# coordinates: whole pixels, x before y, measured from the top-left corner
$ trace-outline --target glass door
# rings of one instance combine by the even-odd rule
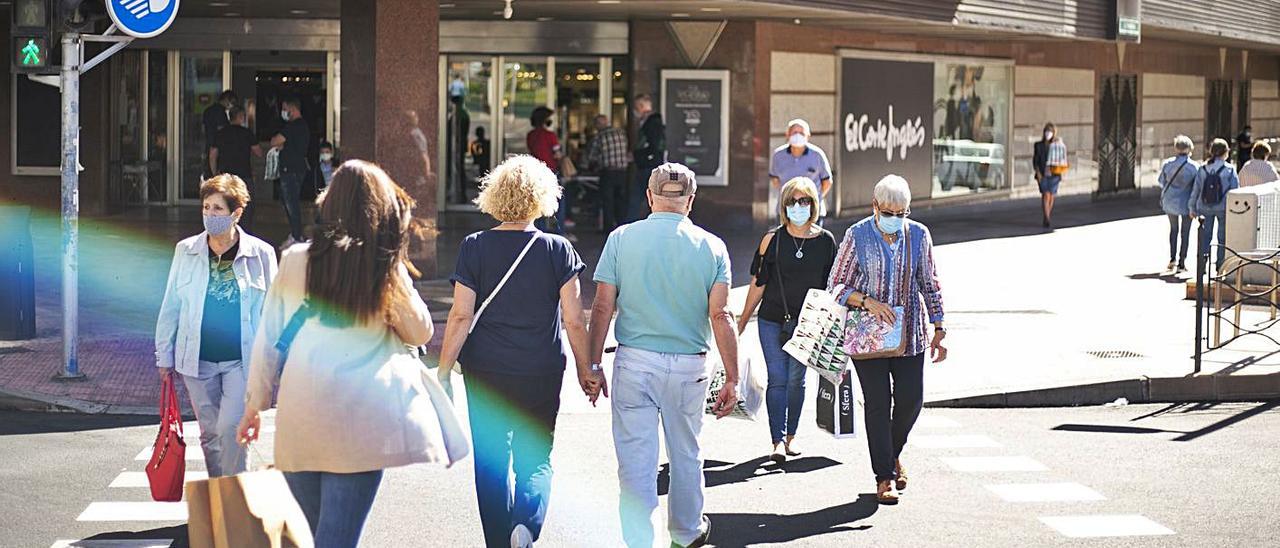
[[[494,94],[493,59],[489,57],[450,57],[448,65],[447,102],[446,106],[444,150],[445,157],[444,184],[448,203],[464,205],[478,193],[477,180],[493,168],[494,160],[492,137],[494,129],[493,108]]]
[[[503,126],[502,137],[502,153],[506,156],[517,154],[528,154],[526,136],[532,128],[530,117],[534,109],[539,106],[552,107],[548,86],[549,59],[545,57],[534,58],[505,58],[502,63],[502,84],[501,121]]]
[[[594,118],[603,112],[601,101],[602,74],[600,60],[596,58],[584,59],[568,59],[556,58],[555,63],[556,107],[558,131],[565,153],[581,171],[588,167],[585,156],[588,142],[595,135]]]
[[[208,170],[207,153],[212,127],[206,127],[206,111],[211,108],[222,109],[218,104],[218,97],[225,88],[224,51],[184,51],[179,53],[178,74],[179,151],[177,180],[170,187],[176,187],[174,194],[179,202],[196,202],[199,198],[199,187],[204,175]],[[209,122],[213,122],[211,113]]]

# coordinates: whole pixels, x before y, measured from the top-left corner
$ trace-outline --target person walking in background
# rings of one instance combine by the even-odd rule
[[[727,308],[731,270],[729,256],[723,241],[688,220],[697,189],[694,173],[682,164],[666,163],[651,171],[647,194],[652,213],[647,219],[618,227],[608,238],[594,276],[597,286],[590,330],[592,364],[600,363],[615,311],[618,315],[615,334],[619,344],[613,369],[612,426],[621,492],[619,507],[624,543],[633,548],[654,546],[653,512],[657,507],[658,427],[661,420],[670,468],[668,527],[673,547],[704,546],[710,533],[710,520],[703,514],[704,490],[703,462],[699,442],[710,373],[707,369],[708,342],[713,334],[725,369],[725,382],[712,409],[720,418],[732,411],[737,401],[738,347],[731,314]]]
[[[1239,173],[1240,187],[1246,187],[1280,180],[1280,174],[1268,160],[1271,153],[1271,147],[1264,141],[1258,141],[1253,146],[1251,153],[1252,158],[1242,167]]]
[[[332,180],[333,174],[341,162],[336,158],[333,144],[328,141],[321,141],[319,148],[319,161],[318,165],[322,184],[322,189],[328,187]]]
[[[271,139],[271,148],[280,148],[279,159],[279,176],[281,187],[283,204],[290,227],[290,235],[284,247],[305,241],[301,210],[301,188],[309,168],[307,152],[311,136],[307,122],[303,119],[300,108],[301,102],[296,98],[287,98],[282,101],[281,117],[286,122],[281,132]]]
[[[219,96],[217,101],[204,110],[201,117],[204,137],[206,164],[203,168],[202,177],[207,178],[217,173],[216,171],[210,171],[214,164],[209,161],[210,151],[214,145],[218,132],[232,122],[230,116],[231,109],[239,105],[238,96],[231,90],[225,90]]]
[[[296,244],[284,251],[278,279],[267,294],[261,327],[253,345],[245,415],[239,427],[239,439],[246,444],[258,439],[262,411],[268,409],[278,388],[274,463],[284,474],[293,495],[306,517],[319,547],[355,548],[386,468],[416,463],[449,461],[441,425],[424,382],[434,383],[410,348],[426,344],[434,332],[429,311],[414,287],[408,257],[414,201],[376,165],[352,159],[339,167],[329,188],[318,199],[322,220],[311,243]],[[288,346],[284,355],[276,348],[278,340]]]
[[[563,150],[556,134],[548,128],[552,125],[551,117],[554,111],[544,106],[539,106],[534,109],[530,116],[530,122],[533,128],[526,134],[526,143],[529,154],[540,161],[559,178],[559,163],[563,155]],[[564,235],[565,229],[568,196],[564,194],[562,184],[557,209],[554,214],[557,223],[553,232]],[[549,230],[544,219],[539,219],[539,228],[543,230]]]
[[[1214,139],[1210,147],[1210,159],[1198,169],[1193,189],[1188,202],[1191,214],[1201,219],[1200,248],[1207,251],[1216,228],[1218,246],[1215,265],[1221,271],[1225,257],[1225,226],[1226,196],[1228,192],[1240,186],[1240,181],[1235,168],[1229,161],[1230,147],[1225,139]]]
[[[1043,228],[1052,229],[1052,211],[1060,183],[1069,166],[1067,158],[1066,145],[1056,131],[1056,126],[1052,123],[1046,123],[1043,131],[1042,140],[1035,143],[1033,150],[1033,168],[1042,198]]]
[[[758,326],[760,343],[767,368],[766,404],[772,445],[771,459],[778,463],[800,453],[794,442],[800,419],[805,393],[806,366],[783,351],[783,345],[794,331],[808,289],[824,289],[835,258],[837,246],[832,233],[817,226],[819,197],[816,185],[807,177],[795,177],[781,188],[781,226],[766,233],[757,250],[751,266],[752,280],[743,311],[738,320],[738,334],[743,333],[756,309],[760,307]]]
[[[1161,206],[1168,218],[1170,224],[1169,239],[1169,261],[1166,270],[1176,273],[1186,272],[1185,262],[1190,245],[1190,235],[1193,217],[1190,210],[1189,203],[1199,166],[1190,156],[1195,145],[1190,138],[1184,135],[1178,135],[1174,140],[1175,156],[1165,160],[1160,169],[1158,180],[1161,190]]]
[[[502,161],[483,181],[477,205],[501,224],[492,229],[472,234],[463,240],[454,276],[454,300],[446,328],[437,375],[443,386],[451,386],[451,371],[459,360],[464,366],[468,408],[476,459],[475,482],[486,547],[526,547],[539,538],[546,517],[553,473],[550,458],[566,360],[562,328],[573,351],[580,386],[593,403],[604,388],[604,374],[589,367],[587,331],[581,304],[579,275],[586,267],[571,244],[562,237],[543,233],[532,227],[535,220],[554,212],[560,190],[556,177],[543,163],[525,154]]]
[[[607,116],[599,115],[594,120],[597,131],[588,148],[588,163],[599,175],[599,191],[603,222],[602,232],[608,234],[627,218],[628,200],[627,169],[629,158],[629,150],[626,134],[622,129],[612,126]]]
[[[246,471],[246,453],[235,441],[236,428],[244,412],[246,384],[246,362],[261,320],[264,300],[278,269],[273,247],[236,226],[251,198],[243,180],[232,174],[220,174],[204,181],[200,187],[205,231],[177,243],[157,321],[155,343],[157,365],[162,376],[169,377],[175,369],[180,373],[201,430],[200,439],[208,473],[212,477],[235,475]]]
[[[906,219],[910,212],[911,192],[906,180],[896,175],[887,175],[879,181],[873,191],[873,215],[853,225],[846,231],[828,282],[828,290],[848,306],[861,309],[890,325],[896,323],[895,306],[903,306],[901,322],[905,351],[901,356],[853,361],[865,402],[864,412],[869,454],[877,486],[877,500],[883,504],[896,504],[899,491],[906,489],[908,480],[900,456],[922,407],[923,393],[923,368],[926,349],[937,364],[947,358],[947,349],[941,344],[945,336],[943,303],[933,255],[931,234],[925,225]],[[926,323],[934,326],[932,340],[927,338]],[[911,253],[903,252],[906,239]]]
[[[234,105],[229,111],[230,123],[218,131],[209,150],[209,168],[214,175],[228,173],[239,177],[250,191],[251,196],[254,185],[251,163],[251,156],[262,157],[264,153],[252,131],[247,128],[246,110]],[[256,207],[251,199],[245,206],[245,211],[239,223],[242,228],[251,231]]]
[[[472,161],[476,168],[477,179],[483,178],[489,173],[491,166],[492,153],[491,142],[487,136],[484,126],[478,126],[475,130],[475,139],[469,144],[469,152],[472,158]],[[464,193],[464,201],[466,200],[465,191]]]
[[[773,189],[778,189],[783,183],[798,177],[805,177],[816,183],[820,190],[817,207],[819,225],[827,214],[826,200],[832,185],[832,175],[829,161],[824,151],[816,145],[809,142],[810,132],[809,124],[804,119],[794,119],[787,123],[787,143],[774,150],[771,158],[769,176]],[[786,193],[778,194],[778,200],[786,200]]]
[[[1236,137],[1236,151],[1235,160],[1237,169],[1242,169],[1251,157],[1252,150],[1254,143],[1251,126],[1245,125]]]
[[[636,221],[645,217],[646,194],[651,171],[666,161],[665,125],[660,114],[654,111],[652,96],[646,93],[640,93],[633,98],[634,119],[638,130],[633,146],[633,157],[635,168],[635,176],[628,199],[629,221]]]

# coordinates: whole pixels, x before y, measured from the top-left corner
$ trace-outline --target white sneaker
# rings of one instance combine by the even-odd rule
[[[533,545],[533,539],[530,530],[523,524],[518,524],[513,528],[510,539],[511,548],[531,548]]]

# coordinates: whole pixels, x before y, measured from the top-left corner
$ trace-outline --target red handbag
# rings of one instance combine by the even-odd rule
[[[162,380],[160,407],[161,423],[159,432],[153,448],[153,453],[146,467],[146,472],[153,499],[157,501],[176,502],[181,500],[185,476],[185,443],[183,435],[183,427],[175,384],[170,374]]]

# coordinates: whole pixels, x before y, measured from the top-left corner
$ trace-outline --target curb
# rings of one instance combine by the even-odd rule
[[[1158,378],[1142,377],[1135,379],[1069,386],[979,395],[925,402],[924,407],[940,408],[1064,407],[1102,405],[1124,398],[1131,404],[1146,403],[1211,402],[1280,400],[1280,372],[1266,375],[1210,375],[1186,377],[1164,377]]]
[[[153,407],[126,406],[100,403],[75,398],[52,396],[16,389],[0,388],[0,410],[13,411],[120,415],[159,416],[158,410]],[[183,416],[191,415],[190,409],[183,409]]]

